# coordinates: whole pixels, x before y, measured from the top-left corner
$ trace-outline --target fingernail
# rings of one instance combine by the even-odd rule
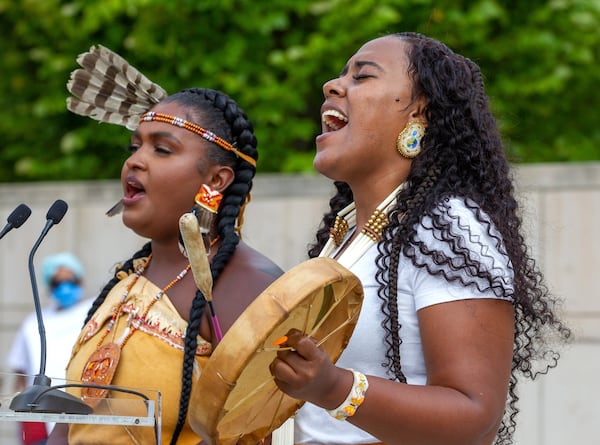
[[[285,335],[273,341],[273,346],[279,346],[285,344],[289,338]]]

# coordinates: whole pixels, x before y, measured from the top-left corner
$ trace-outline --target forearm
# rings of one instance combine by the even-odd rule
[[[421,445],[490,445],[500,424],[504,412],[510,376],[512,342],[512,306],[503,302],[473,300],[434,306],[420,312],[421,332],[424,348],[424,363],[427,374],[427,385],[410,385],[368,375],[368,386],[362,403],[347,421],[368,432],[386,444]],[[309,338],[290,331],[287,344],[296,350],[282,350],[271,365],[271,370],[280,389],[292,397],[308,401],[327,410],[335,409],[345,400],[353,386],[353,377],[351,371],[333,365],[324,351]]]
[[[349,417],[347,421],[368,432],[388,445],[398,444],[409,445],[487,445],[491,443],[502,417],[504,404],[499,401],[486,400],[486,395],[482,394],[475,398],[451,388],[436,386],[423,386],[402,384],[388,380],[369,376],[369,386],[365,399],[353,417]]]
[[[48,438],[46,445],[68,445],[68,424],[56,424]]]

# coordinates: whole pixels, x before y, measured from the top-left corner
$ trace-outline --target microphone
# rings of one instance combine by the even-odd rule
[[[49,209],[46,216],[47,221],[41,233],[33,247],[30,253],[28,263],[30,278],[34,300],[36,315],[38,322],[38,327],[41,343],[41,357],[39,374],[45,374],[46,362],[46,338],[38,289],[34,270],[33,259],[34,255],[42,241],[53,226],[59,223],[67,212],[68,206],[63,200],[56,200]]]
[[[0,239],[4,237],[8,232],[14,228],[18,228],[27,220],[31,213],[31,209],[25,204],[19,204],[7,218],[7,223],[0,233]]]
[[[28,265],[41,346],[40,367],[39,372],[34,378],[33,385],[25,389],[14,397],[10,405],[11,409],[18,412],[34,412],[80,414],[88,414],[92,412],[92,408],[80,399],[58,389],[50,389],[51,379],[45,375],[46,361],[46,337],[38,289],[34,271],[33,260],[34,255],[42,241],[53,226],[59,223],[67,212],[68,206],[66,202],[61,200],[56,200],[49,209],[46,216],[47,221],[41,233],[30,252]]]

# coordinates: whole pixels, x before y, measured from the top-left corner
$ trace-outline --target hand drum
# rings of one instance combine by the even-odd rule
[[[190,404],[190,423],[194,431],[200,435],[208,445],[255,444],[285,422],[304,403],[286,395],[277,388],[268,367],[275,357],[278,348],[272,343],[293,328],[303,331],[315,338],[333,362],[337,360],[346,346],[355,327],[362,303],[363,291],[359,278],[333,259],[321,257],[303,262],[282,275],[258,296],[239,317],[216,347],[194,384]]]

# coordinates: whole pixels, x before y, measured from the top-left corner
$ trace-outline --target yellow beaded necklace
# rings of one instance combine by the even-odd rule
[[[406,187],[406,183],[402,183],[397,187],[380,203],[356,237],[336,259],[339,263],[348,268],[355,264],[366,252],[372,245],[381,240],[381,236],[383,229],[388,222],[388,213],[398,192]],[[353,202],[338,213],[330,234],[330,238],[322,250],[319,256],[324,257],[335,257],[342,247],[344,240],[348,239],[349,231],[356,227],[356,212],[355,203]]]

